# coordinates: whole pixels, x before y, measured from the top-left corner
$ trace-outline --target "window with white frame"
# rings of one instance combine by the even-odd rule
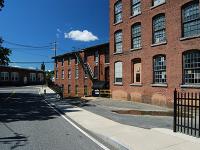
[[[115,33],[115,53],[121,53],[122,51],[122,31],[120,30],[116,32]]]
[[[162,42],[166,42],[166,35],[165,20],[165,16],[164,14],[160,14],[156,16],[153,18],[153,44],[162,43]]]
[[[64,70],[62,70],[62,74],[61,75],[62,79],[64,79]]]
[[[139,23],[137,23],[133,25],[132,28],[132,49],[142,48],[141,47],[141,24]]]
[[[132,62],[132,82],[137,84],[141,84],[141,71],[142,73],[141,69],[142,70],[141,66],[142,68],[141,63],[141,59],[139,58],[135,58],[137,59],[133,59]]]
[[[114,23],[118,23],[122,21],[122,1],[120,0],[118,0],[115,5],[114,8]]]
[[[97,49],[94,54],[94,58],[96,65],[99,61],[99,54]]]
[[[38,79],[40,82],[44,81],[44,77],[43,73],[38,73]]]
[[[153,6],[157,6],[161,4],[165,3],[166,0],[153,0]]]
[[[115,72],[115,83],[122,83],[123,70],[122,72],[123,68],[122,67],[122,62],[117,62],[113,65],[116,65],[114,66]]]
[[[11,80],[14,81],[18,81],[19,79],[19,73],[17,72],[11,72]]]
[[[78,79],[79,77],[79,68],[77,64],[75,67],[75,78]]]
[[[35,82],[36,80],[36,73],[30,73],[30,80],[31,82]]]
[[[1,72],[1,80],[4,81],[8,81],[9,79],[9,73],[7,72]]]
[[[159,56],[155,56],[153,60],[154,65],[153,63],[153,65],[154,83],[157,84],[166,84],[166,57],[163,55],[157,55]]]
[[[189,51],[184,53],[183,56],[183,64],[184,62],[183,66],[184,74],[183,80],[184,78],[184,84],[189,84],[200,85],[200,50],[195,50],[197,51]]]
[[[200,9],[199,2],[194,0],[183,7],[182,10],[183,29],[183,37],[189,37],[191,36],[200,35]]]
[[[137,15],[141,13],[141,0],[131,0],[132,2],[132,10],[131,15],[133,16]]]
[[[68,79],[71,79],[71,69],[68,69]]]

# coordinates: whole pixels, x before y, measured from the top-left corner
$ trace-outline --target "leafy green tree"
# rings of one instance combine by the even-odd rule
[[[0,12],[4,6],[4,0],[0,0]]]
[[[11,55],[12,51],[10,49],[6,48],[5,49],[2,45],[3,41],[1,37],[0,40],[0,65],[8,66],[6,65],[8,65],[10,61],[9,56]]]

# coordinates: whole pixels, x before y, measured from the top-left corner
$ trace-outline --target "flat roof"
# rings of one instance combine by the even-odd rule
[[[60,55],[55,56],[57,57],[52,57],[52,59],[53,59],[65,56],[74,54],[76,52],[81,52],[94,49],[95,48],[101,47],[104,46],[109,45],[109,42],[105,43],[97,45],[92,46],[78,50],[74,50]]]
[[[26,70],[30,71],[43,72],[43,70],[37,69],[26,68],[18,67],[10,66],[6,66],[0,65],[0,68],[9,68],[13,69]]]

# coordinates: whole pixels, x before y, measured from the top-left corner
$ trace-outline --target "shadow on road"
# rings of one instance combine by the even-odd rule
[[[20,134],[16,132],[5,123],[2,124],[11,132],[13,136],[1,137],[0,139],[0,143],[9,145],[13,145],[9,148],[12,150],[17,148],[21,146],[25,146],[26,145],[28,141],[28,137],[22,134]]]
[[[25,93],[16,93],[11,96],[10,97],[8,93],[1,93],[0,96],[0,122],[5,123],[20,121],[33,121],[38,120],[36,121],[53,119],[59,116],[59,114],[58,114],[53,110],[43,101],[43,97],[37,94]]]

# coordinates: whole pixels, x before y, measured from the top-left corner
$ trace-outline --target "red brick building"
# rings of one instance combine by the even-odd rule
[[[109,45],[110,44],[106,43],[104,44],[98,45],[91,47],[86,48],[79,51],[70,52],[65,54],[54,57],[55,61],[54,67],[55,73],[55,84],[56,84],[63,87],[64,89],[64,97],[71,96],[87,96],[92,95],[92,89],[107,88],[109,88]]]
[[[45,80],[45,75],[43,71],[34,69],[21,68],[9,66],[0,66],[0,86],[14,86],[31,85],[37,85],[44,84]]]
[[[199,0],[110,0],[110,85],[112,92],[112,97],[116,99],[123,99],[147,103],[164,106],[171,106],[173,102],[173,92],[175,88],[182,91],[199,91],[200,85],[200,4]]]

